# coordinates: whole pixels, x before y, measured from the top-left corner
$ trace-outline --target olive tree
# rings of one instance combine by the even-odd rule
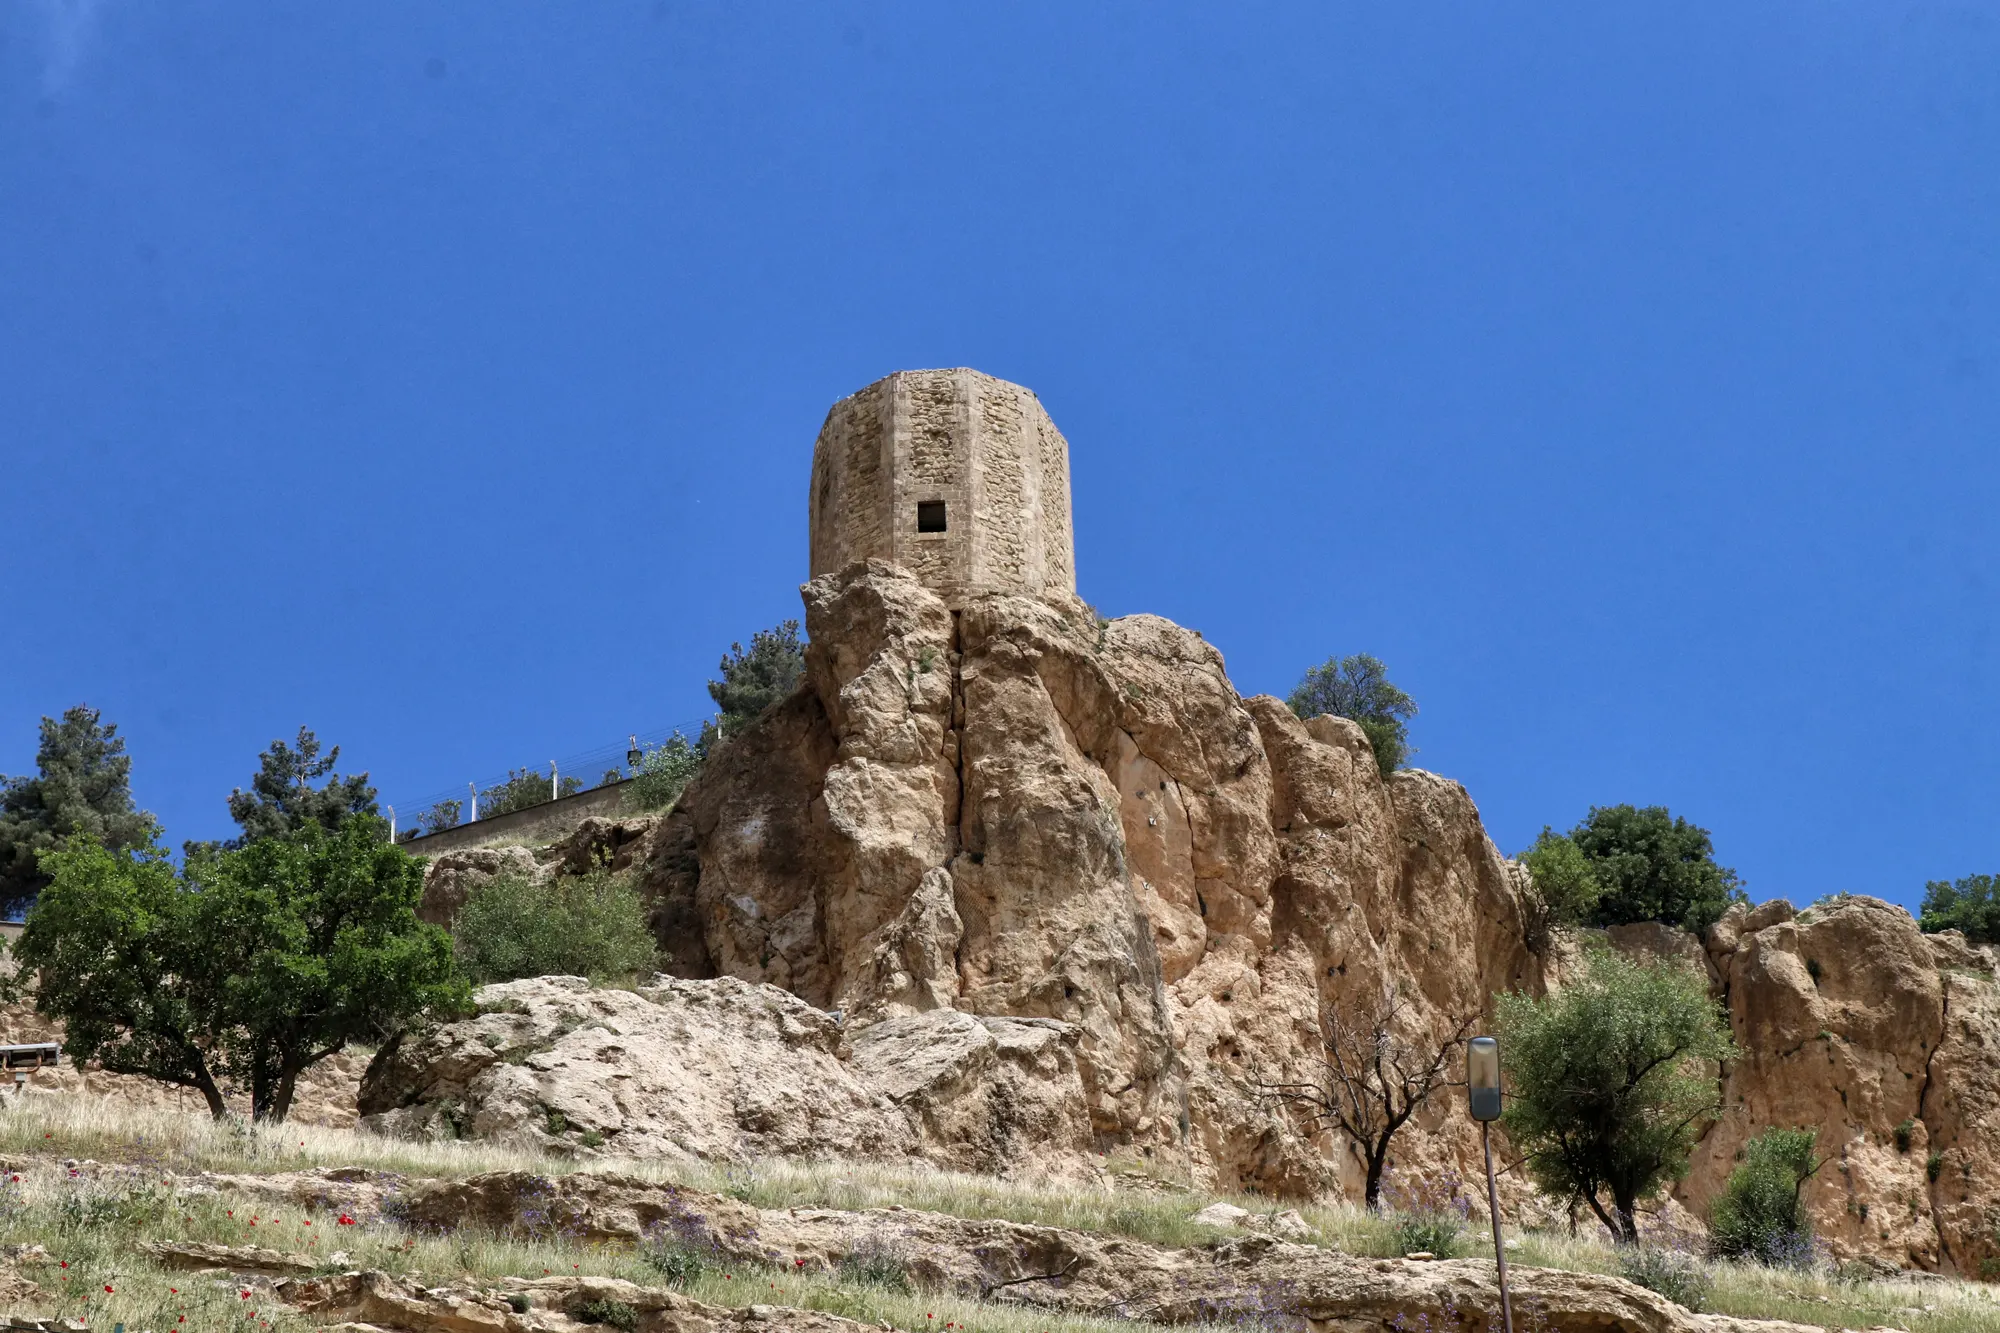
[[[1607,950],[1591,954],[1584,978],[1540,999],[1516,992],[1500,998],[1498,1024],[1510,1096],[1502,1122],[1534,1181],[1549,1193],[1585,1203],[1620,1241],[1636,1241],[1635,1206],[1684,1173],[1702,1124],[1719,1110],[1718,1081],[1707,1064],[1736,1054],[1723,1014],[1708,993],[1705,978],[1675,964],[1634,961]]]
[[[1287,699],[1287,706],[1301,719],[1329,714],[1351,719],[1361,726],[1371,745],[1380,773],[1385,777],[1400,767],[1408,755],[1407,720],[1419,711],[1409,695],[1389,681],[1384,664],[1372,655],[1358,654],[1342,658],[1334,657],[1308,670]]]

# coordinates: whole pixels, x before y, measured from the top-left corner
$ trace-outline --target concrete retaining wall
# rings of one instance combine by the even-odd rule
[[[632,780],[628,779],[491,818],[466,823],[444,831],[397,844],[413,856],[434,856],[444,852],[483,846],[500,841],[553,842],[592,816],[610,817],[622,813],[624,792]]]

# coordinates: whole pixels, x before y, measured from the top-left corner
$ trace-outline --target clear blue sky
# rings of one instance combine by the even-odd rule
[[[390,796],[439,790],[705,713],[704,682],[727,642],[799,611],[810,443],[830,402],[894,368],[969,365],[1034,387],[1072,443],[1080,591],[1109,615],[1150,610],[1206,632],[1244,692],[1283,692],[1329,653],[1374,652],[1419,702],[1416,763],[1465,782],[1505,851],[1599,803],[1663,803],[1705,825],[1758,898],[1859,890],[1913,903],[1925,879],[2000,868],[1995,597],[2000,584],[2000,12],[1942,5],[851,5],[14,2],[0,25],[0,772],[31,769],[37,717],[87,700],[129,736],[138,796],[178,841],[232,832],[222,800],[268,742],[309,723]]]

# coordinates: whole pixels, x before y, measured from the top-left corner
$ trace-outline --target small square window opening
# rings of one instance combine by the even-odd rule
[[[917,504],[917,532],[922,533],[941,533],[947,531],[946,503],[942,501],[924,501]]]

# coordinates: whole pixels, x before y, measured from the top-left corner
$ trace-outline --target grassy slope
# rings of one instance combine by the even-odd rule
[[[187,1301],[188,1326],[215,1327],[216,1309],[230,1310],[229,1322],[258,1327],[237,1290],[167,1273],[137,1258],[135,1244],[144,1239],[204,1240],[326,1253],[338,1246],[352,1265],[421,1273],[433,1281],[582,1272],[660,1285],[661,1275],[630,1249],[463,1235],[427,1238],[372,1217],[339,1229],[331,1216],[269,1218],[224,1196],[176,1202],[159,1184],[163,1177],[200,1171],[275,1172],[322,1166],[362,1166],[420,1176],[460,1177],[498,1169],[560,1174],[581,1169],[608,1169],[731,1195],[763,1207],[814,1206],[854,1209],[890,1204],[969,1217],[984,1216],[1128,1235],[1164,1244],[1198,1244],[1222,1233],[1189,1222],[1189,1215],[1218,1196],[1170,1189],[1005,1181],[911,1167],[767,1162],[747,1167],[554,1157],[483,1143],[407,1143],[338,1130],[298,1127],[258,1130],[165,1112],[132,1111],[107,1102],[51,1096],[0,1115],[0,1151],[26,1160],[19,1183],[0,1178],[0,1244],[39,1243],[73,1268],[35,1272],[44,1287],[70,1294],[64,1309],[41,1305],[35,1313],[90,1313],[93,1326],[122,1320],[135,1329],[174,1326]],[[1713,1311],[1855,1329],[1887,1324],[1917,1333],[2000,1332],[2000,1300],[1982,1284],[1892,1280],[1839,1283],[1826,1277],[1714,1264]],[[765,1303],[820,1309],[907,1329],[955,1326],[1001,1333],[1146,1329],[1144,1324],[1056,1316],[818,1276],[717,1270],[702,1275],[689,1294],[719,1304]],[[1361,1255],[1395,1253],[1389,1224],[1346,1204],[1299,1209],[1324,1243]],[[1615,1256],[1602,1245],[1531,1232],[1510,1253],[1515,1263],[1616,1272]],[[126,1164],[114,1179],[72,1178],[55,1164],[65,1157]],[[277,1312],[271,1327],[305,1326],[294,1314]],[[1463,1252],[1491,1254],[1474,1231]],[[1269,1201],[1233,1199],[1246,1209],[1270,1209]]]

